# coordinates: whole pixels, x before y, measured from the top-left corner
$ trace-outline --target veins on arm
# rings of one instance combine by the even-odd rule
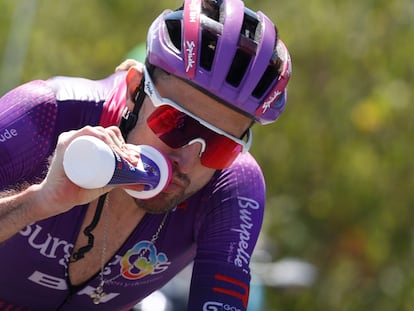
[[[3,242],[17,233],[23,228],[36,220],[36,213],[33,213],[32,202],[32,196],[33,192],[29,187],[29,185],[25,185],[13,190],[7,190],[0,193],[0,243]],[[35,185],[31,188],[37,187]]]

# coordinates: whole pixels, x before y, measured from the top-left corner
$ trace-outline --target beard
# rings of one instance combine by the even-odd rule
[[[173,168],[173,178],[180,181],[180,183],[185,186],[174,192],[162,192],[156,196],[150,199],[140,199],[134,198],[135,204],[141,209],[150,214],[160,214],[171,211],[178,205],[192,195],[196,191],[188,192],[188,188],[191,182],[188,176],[179,172],[176,168]]]

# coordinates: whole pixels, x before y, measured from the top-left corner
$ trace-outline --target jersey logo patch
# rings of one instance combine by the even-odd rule
[[[168,267],[170,263],[166,254],[158,251],[154,244],[150,241],[142,241],[138,243],[123,256],[120,263],[121,265],[121,273],[124,278],[131,280],[136,280],[141,279],[148,275],[156,274],[164,272]]]

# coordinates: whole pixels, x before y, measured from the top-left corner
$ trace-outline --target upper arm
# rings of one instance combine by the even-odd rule
[[[54,94],[44,81],[31,81],[12,90],[0,98],[0,190],[11,187],[16,184],[28,181],[33,183],[35,176],[45,172],[47,158],[52,152],[51,144],[54,140],[54,131],[57,115],[57,104]]]
[[[197,254],[195,259],[190,296],[189,310],[201,310],[203,306],[208,307],[215,307],[227,305],[235,310],[246,310],[249,293],[250,274],[249,263],[261,229],[264,211],[265,187],[262,172],[251,156],[245,154],[228,170],[223,172],[215,184],[215,189],[208,202],[207,212],[204,216],[197,235]]]

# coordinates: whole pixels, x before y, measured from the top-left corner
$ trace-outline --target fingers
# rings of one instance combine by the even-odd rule
[[[137,164],[140,156],[134,149],[130,149],[126,143],[119,128],[114,126],[115,127],[110,127],[106,129],[107,133],[110,137],[111,139],[107,141],[103,139],[112,149],[113,150],[126,160],[133,164]]]
[[[136,60],[132,59],[125,59],[121,64],[116,67],[115,72],[123,71],[127,71],[130,68],[134,66],[142,69],[143,66],[144,65]]]
[[[138,163],[139,159],[139,155],[135,150],[128,147],[119,128],[115,126],[111,126],[106,128],[99,126],[91,127],[93,126],[87,126],[79,130],[75,130],[64,133],[59,137],[59,144],[61,144],[61,149],[65,150],[72,140],[78,137],[86,135],[91,136],[98,138],[107,144],[115,152],[120,156],[129,162],[134,165]]]
[[[138,154],[127,146],[119,128],[114,126],[106,128],[99,126],[94,127],[88,126],[81,129],[69,131],[61,134],[59,137],[57,146],[46,177],[40,185],[41,193],[42,197],[45,202],[49,202],[44,212],[45,214],[54,215],[61,213],[77,205],[85,204],[92,201],[104,193],[113,189],[113,187],[105,187],[98,189],[84,189],[71,182],[64,172],[63,163],[64,154],[66,149],[75,138],[86,135],[95,137],[103,141],[122,157],[134,165],[138,163]]]
[[[100,139],[109,145],[113,144],[119,146],[125,143],[119,128],[115,126],[111,126],[106,128],[99,126],[91,127],[93,126],[86,126],[78,130],[67,132],[73,139],[80,136],[88,135],[96,137]]]
[[[120,131],[118,127],[113,126],[106,128],[99,126],[91,127],[93,126],[86,126],[78,130],[74,130],[62,133],[59,137],[58,144],[62,145],[66,147],[76,138],[82,136],[93,136],[105,142],[107,145],[120,147],[125,144],[125,142]]]

